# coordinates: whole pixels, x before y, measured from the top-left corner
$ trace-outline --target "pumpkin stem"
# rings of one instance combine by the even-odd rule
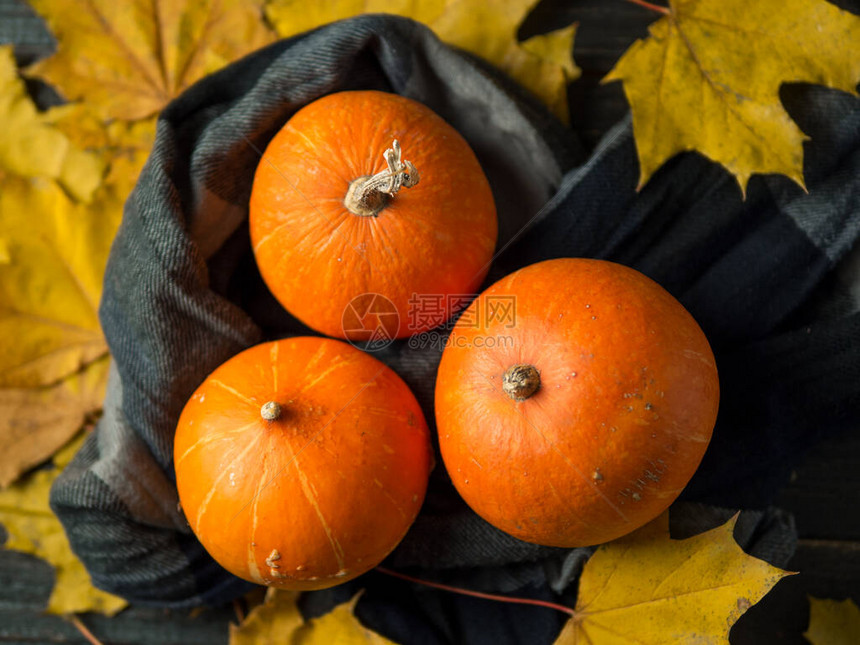
[[[391,148],[387,149],[383,155],[387,163],[388,168],[372,176],[359,177],[351,182],[344,200],[344,205],[351,213],[361,216],[376,216],[387,205],[389,200],[403,187],[409,188],[417,184],[419,180],[419,174],[414,165],[408,160],[403,160],[399,142],[395,138]]]
[[[263,419],[269,421],[277,420],[280,416],[282,411],[280,406],[277,402],[269,401],[262,405],[260,412]]]
[[[515,401],[523,401],[530,397],[539,389],[541,384],[539,371],[533,365],[527,364],[515,364],[507,369],[503,375],[502,386],[503,391]]]

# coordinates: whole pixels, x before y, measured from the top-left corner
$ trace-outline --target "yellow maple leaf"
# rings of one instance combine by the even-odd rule
[[[89,575],[82,564],[72,552],[61,524],[49,507],[48,499],[50,486],[77,450],[84,438],[83,433],[58,453],[52,467],[35,471],[9,488],[0,492],[0,522],[6,529],[9,536],[4,548],[30,553],[49,562],[56,570],[56,579],[46,611],[57,614],[82,613],[92,611],[110,615],[115,614],[127,605],[127,601],[92,587]]]
[[[40,76],[56,87],[65,98],[71,101],[85,100],[104,119],[136,120],[156,114],[172,99],[197,80],[245,54],[271,42],[272,34],[263,21],[259,2],[252,0],[154,0],[123,2],[108,0],[93,0],[83,3],[72,0],[31,0],[31,4],[45,19],[58,41],[58,53],[32,67],[30,73]]]
[[[130,123],[122,121],[105,122],[86,104],[67,105],[40,112],[32,102],[17,71],[11,47],[0,47],[0,114],[5,126],[0,133],[0,177],[4,184],[0,199],[0,331],[8,341],[0,344],[0,485],[7,486],[22,473],[45,460],[78,431],[88,415],[101,406],[107,379],[108,350],[96,316],[107,255],[127,197],[146,158],[154,136],[154,118]]]
[[[10,260],[0,267],[0,335],[11,342],[0,344],[0,387],[37,387],[51,385],[78,372],[107,354],[107,347],[100,329],[97,312],[107,254],[119,220],[119,209],[111,202],[86,205],[74,202],[54,181],[7,177],[0,198],[0,227]]]
[[[240,625],[230,624],[229,645],[256,645],[269,642],[290,642],[291,635],[305,623],[297,607],[296,603],[298,592],[279,590],[268,587],[264,602],[253,609],[245,618]]]
[[[736,178],[743,192],[752,173],[782,173],[803,186],[803,143],[805,136],[780,104],[779,89],[783,83],[800,82],[819,84],[854,93],[860,78],[860,18],[821,0],[786,0],[778,2],[750,2],[746,0],[670,0],[665,16],[650,26],[649,37],[633,44],[603,81],[621,80],[632,111],[634,133],[640,165],[640,188],[665,161],[681,151],[695,150],[726,167]]]
[[[86,415],[101,406],[107,375],[107,350],[96,312],[108,250],[121,215],[122,203],[116,189],[102,182],[109,156],[77,147],[56,123],[67,113],[65,107],[39,112],[33,104],[15,70],[10,48],[0,48],[0,114],[9,114],[12,127],[0,130],[0,176],[4,184],[0,197],[0,333],[6,341],[0,345],[0,487],[7,485],[23,472],[46,459],[80,429]]]
[[[66,136],[51,124],[53,113],[39,111],[30,99],[23,81],[19,77],[11,46],[0,46],[0,121],[4,124],[0,132],[0,180],[8,175],[23,177],[44,177],[58,180],[77,199],[89,200],[101,181],[103,164],[95,157],[72,146]]]
[[[157,121],[157,115],[135,121],[113,120],[106,123],[99,117],[89,103],[77,103],[60,106],[51,110],[51,121],[78,149],[86,151],[101,161],[106,169],[102,187],[111,191],[117,202],[124,202],[133,188],[153,145]]]
[[[435,0],[428,2],[401,0],[386,2],[379,0],[323,0],[310,5],[299,0],[267,0],[265,8],[267,17],[281,36],[287,37],[330,22],[364,13],[382,12],[408,17],[427,25],[444,41],[481,57],[507,73],[543,101],[564,122],[568,121],[566,85],[579,76],[580,71],[573,62],[572,51],[575,26],[571,26],[521,42],[517,40],[517,28],[536,4],[538,0]]]
[[[744,553],[734,540],[733,531],[737,516],[722,526],[689,539],[673,540],[669,538],[668,514],[664,513],[660,518],[628,536],[601,546],[587,562],[582,573],[574,615],[567,623],[556,641],[556,645],[583,643],[606,645],[637,643],[641,645],[670,643],[706,645],[721,643],[728,645],[729,629],[749,607],[756,603],[783,577],[791,574]]]
[[[842,601],[815,598],[810,597],[810,614],[809,627],[803,636],[813,645],[856,645],[860,640],[860,608],[849,598]]]
[[[333,643],[340,645],[397,645],[391,641],[363,626],[354,615],[354,609],[360,594],[348,602],[337,606],[325,615],[305,622],[296,605],[299,593],[268,588],[264,603],[254,608],[240,626],[230,625],[229,645],[259,645],[267,643],[290,643],[294,645],[329,645]]]
[[[119,219],[114,205],[98,191],[106,163],[96,155],[77,149],[55,125],[56,111],[38,112],[17,75],[10,47],[0,48],[0,116],[6,116],[11,125],[0,130],[0,176],[4,180],[0,199],[0,233],[3,260],[0,264],[0,334],[8,341],[0,345],[0,388],[42,387],[54,385],[107,354],[96,313],[107,252]],[[84,204],[74,196],[84,196],[90,203]]]
[[[98,190],[89,204],[74,202],[54,180],[6,176],[0,199],[0,228],[6,259],[0,266],[0,333],[7,341],[0,344],[0,473],[0,486],[5,486],[26,470],[46,459],[78,430],[87,414],[101,407],[107,380],[108,348],[99,324],[97,310],[108,251],[122,213],[122,201],[106,186]]]
[[[326,0],[310,3],[299,0],[266,0],[264,4],[265,15],[280,36],[287,37],[298,34],[331,22],[367,13],[385,13],[411,18],[428,25],[435,20],[444,12],[446,0]]]
[[[91,413],[101,407],[107,382],[109,360],[106,356],[90,364],[87,369],[49,386],[29,388],[0,388],[0,484],[0,488],[8,486],[22,474],[44,461],[79,431]]]

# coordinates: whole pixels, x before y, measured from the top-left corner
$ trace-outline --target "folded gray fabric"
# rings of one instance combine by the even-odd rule
[[[841,430],[860,417],[860,315],[849,290],[841,290],[832,269],[854,246],[860,230],[860,106],[853,97],[805,86],[787,94],[792,113],[813,140],[807,145],[807,194],[782,177],[753,178],[746,201],[724,170],[691,153],[671,161],[637,194],[638,169],[629,120],[616,126],[587,159],[580,152],[574,135],[508,79],[471,57],[442,44],[425,28],[407,19],[371,15],[340,22],[273,45],[198,83],[162,112],[154,148],[126,209],[108,264],[100,317],[114,359],[104,416],[94,434],[52,488],[51,503],[96,585],[139,603],[175,607],[227,601],[249,588],[215,564],[194,538],[177,508],[172,466],[174,425],[189,395],[213,368],[243,349],[264,339],[310,332],[275,303],[256,271],[248,237],[247,204],[261,149],[296,109],[324,94],[345,89],[381,89],[424,102],[461,132],[475,151],[491,183],[500,212],[500,250],[488,282],[534,261],[563,256],[601,257],[626,263],[657,279],[687,306],[708,334],[717,356],[724,396],[713,443],[684,498],[730,509],[760,509],[751,536],[769,536],[765,556],[783,565],[795,544],[792,524],[765,512],[795,459],[821,437]],[[464,506],[439,464],[419,518],[387,564],[491,590],[529,589],[539,596],[570,594],[587,550],[551,549],[523,543],[494,529]],[[360,605],[363,618],[403,642],[537,642],[555,623],[506,606],[499,610],[475,607],[476,599],[438,599],[441,592],[390,590],[383,575],[371,573],[338,590],[309,594],[307,602],[324,604],[363,585],[369,591]],[[397,341],[375,355],[393,367],[413,389],[432,425],[433,389],[444,329],[419,339]]]
[[[425,103],[465,135],[486,171],[499,207],[501,243],[508,241],[555,192],[564,172],[575,161],[575,137],[510,81],[481,63],[440,43],[428,29],[412,21],[386,16],[366,16],[277,43],[200,82],[164,110],[159,122],[153,151],[130,198],[108,261],[100,317],[114,360],[104,415],[96,432],[54,488],[51,502],[96,585],[138,602],[172,606],[225,601],[248,588],[212,562],[193,537],[177,507],[172,465],[172,436],[178,416],[191,393],[211,370],[243,349],[266,338],[309,332],[273,300],[255,270],[246,221],[253,175],[267,142],[296,109],[329,92],[360,88],[396,92]],[[440,558],[440,564],[498,562],[536,556],[541,550],[508,537],[471,518],[450,538],[459,544]],[[398,370],[409,381],[421,380],[428,419],[432,419],[432,405],[426,397],[438,355]]]

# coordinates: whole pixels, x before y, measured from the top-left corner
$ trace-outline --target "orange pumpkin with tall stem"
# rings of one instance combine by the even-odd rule
[[[697,469],[710,440],[718,409],[719,385],[714,357],[704,333],[683,306],[655,282],[635,270],[611,262],[582,259],[557,259],[530,265],[498,281],[476,299],[459,320],[443,353],[437,376],[435,408],[442,457],[453,482],[465,501],[489,523],[523,540],[550,546],[569,547],[599,544],[628,533],[659,515],[675,500]]]
[[[375,319],[351,328],[342,318],[353,300],[365,294],[378,294],[391,303],[400,321],[385,327],[392,337],[403,337],[437,326],[449,318],[463,299],[450,296],[475,293],[488,271],[497,236],[496,210],[489,184],[470,146],[451,126],[424,105],[403,96],[375,91],[351,91],[331,94],[312,102],[293,115],[267,146],[255,174],[250,205],[250,234],[255,257],[264,281],[280,303],[304,323],[325,334],[360,341],[377,326]],[[422,298],[432,298],[432,307],[421,308]]]
[[[177,424],[174,447],[174,463],[181,506],[192,529],[211,556],[233,574],[256,583],[297,590],[326,588],[349,580],[377,565],[400,541],[416,517],[425,496],[432,456],[427,426],[420,408],[406,384],[389,368],[371,356],[343,342],[319,337],[299,337],[253,346],[224,363],[205,380],[188,401]]]

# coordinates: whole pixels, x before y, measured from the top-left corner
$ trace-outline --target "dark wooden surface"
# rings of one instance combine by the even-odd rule
[[[808,618],[808,596],[838,599],[851,597],[860,605],[860,433],[856,432],[826,441],[813,450],[797,468],[779,498],[779,506],[794,515],[800,539],[796,553],[787,568],[800,573],[780,582],[766,598],[747,612],[732,630],[731,639],[735,645],[802,644]],[[619,0],[548,0],[541,2],[519,31],[521,38],[577,21],[580,25],[573,54],[584,75],[569,88],[572,121],[587,147],[592,147],[603,133],[625,115],[628,109],[619,84],[599,85],[599,81],[634,40],[647,34],[647,26],[656,16],[644,8]],[[83,636],[67,619],[43,614],[54,581],[52,567],[32,556],[0,549],[0,643],[87,643]],[[236,618],[233,606],[215,610],[173,611],[132,607],[112,618],[85,614],[80,620],[104,643],[117,645],[227,643],[228,623]],[[14,42],[18,61],[26,64],[52,51],[53,40],[23,0],[0,0],[0,43]],[[856,11],[858,3],[841,0],[837,4]]]

